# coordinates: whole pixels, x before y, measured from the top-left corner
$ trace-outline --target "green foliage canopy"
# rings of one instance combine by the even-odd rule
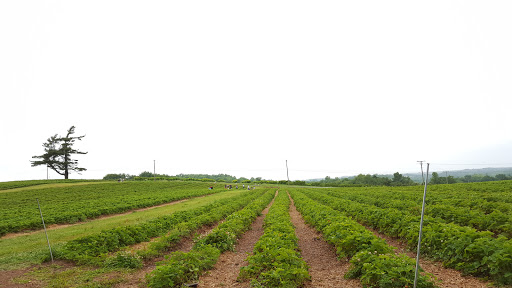
[[[37,160],[31,161],[31,167],[45,165],[60,175],[64,176],[64,178],[68,180],[70,171],[82,172],[88,170],[85,168],[78,167],[78,161],[74,159],[71,159],[71,155],[76,154],[87,154],[87,152],[82,152],[73,148],[73,146],[76,140],[81,140],[86,135],[80,136],[72,136],[75,132],[75,126],[71,126],[68,130],[66,136],[63,137],[56,134],[47,139],[47,142],[43,143],[45,153],[39,156],[33,156],[32,158],[42,160]]]

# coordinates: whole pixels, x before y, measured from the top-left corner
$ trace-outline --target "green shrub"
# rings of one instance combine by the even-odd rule
[[[108,258],[105,262],[105,266],[111,268],[127,268],[136,269],[141,268],[143,267],[143,263],[141,257],[135,254],[130,253],[126,252],[119,252],[113,257]]]

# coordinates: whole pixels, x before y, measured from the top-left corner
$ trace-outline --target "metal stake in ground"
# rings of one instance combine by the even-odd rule
[[[288,183],[286,184],[289,184],[289,180],[288,171],[287,159],[286,161],[286,165],[287,173],[287,179]]]
[[[419,236],[418,243],[417,251],[416,264],[415,275],[414,284],[414,288],[416,288],[418,275],[419,262],[420,250],[422,234],[423,220],[424,219],[425,203],[427,188],[428,179],[429,173],[429,163],[427,163],[426,179],[425,181],[423,198],[422,209],[420,224]]]
[[[420,163],[422,178],[422,184],[424,184],[425,180],[424,180],[423,165],[422,165],[424,161],[416,161]]]
[[[52,252],[48,236],[44,221],[42,213],[38,199],[39,198],[36,198],[38,205],[38,206],[40,213],[43,225],[47,240],[48,245],[49,247],[51,259],[52,263],[54,261]]]

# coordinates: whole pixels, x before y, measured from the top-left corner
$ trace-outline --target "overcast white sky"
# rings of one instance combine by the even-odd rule
[[[76,125],[76,135],[87,135],[75,147],[89,154],[75,157],[87,171],[80,175],[73,173],[70,178],[100,178],[109,173],[138,174],[143,171],[152,171],[155,159],[157,173],[227,173],[235,176],[286,179],[285,159],[289,162],[291,180],[342,176],[366,173],[420,172],[417,160],[428,160],[434,170],[512,166],[512,16],[512,1],[125,1],[37,1],[0,1],[0,98],[0,181],[46,179],[46,167],[30,167],[31,156],[43,154],[42,144],[53,134],[64,135],[70,126]],[[50,173],[50,179],[62,178],[55,173]]]

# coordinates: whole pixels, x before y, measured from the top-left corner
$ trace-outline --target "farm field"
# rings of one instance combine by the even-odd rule
[[[104,202],[121,210],[96,215],[72,221],[57,221],[48,232],[56,261],[51,264],[44,234],[34,225],[29,233],[11,231],[0,239],[0,281],[7,287],[178,287],[192,283],[205,287],[412,287],[423,187],[394,187],[320,188],[286,186],[272,187],[259,186],[255,190],[225,189],[222,183],[209,191],[210,182],[143,182],[105,183],[48,188],[28,187],[2,191],[0,195],[12,195],[0,201],[14,201],[16,208],[4,213],[6,223],[14,223],[23,217],[12,219],[18,210],[25,213],[23,205],[36,196],[47,201],[54,193],[59,205],[48,204],[42,211],[54,209],[63,213],[73,210],[88,216],[86,208]],[[511,197],[512,181],[429,186],[420,263],[423,270],[417,287],[483,287],[512,285]]]
[[[148,181],[148,183],[140,182],[91,182],[68,184],[59,184],[35,186],[8,190],[3,190],[0,194],[0,202],[4,208],[0,211],[0,236],[10,233],[33,229],[41,229],[41,220],[36,199],[39,199],[44,216],[46,225],[55,224],[74,223],[91,219],[104,215],[121,213],[133,209],[148,207],[177,200],[214,193],[221,190],[207,190],[208,184],[199,182],[154,182]]]

